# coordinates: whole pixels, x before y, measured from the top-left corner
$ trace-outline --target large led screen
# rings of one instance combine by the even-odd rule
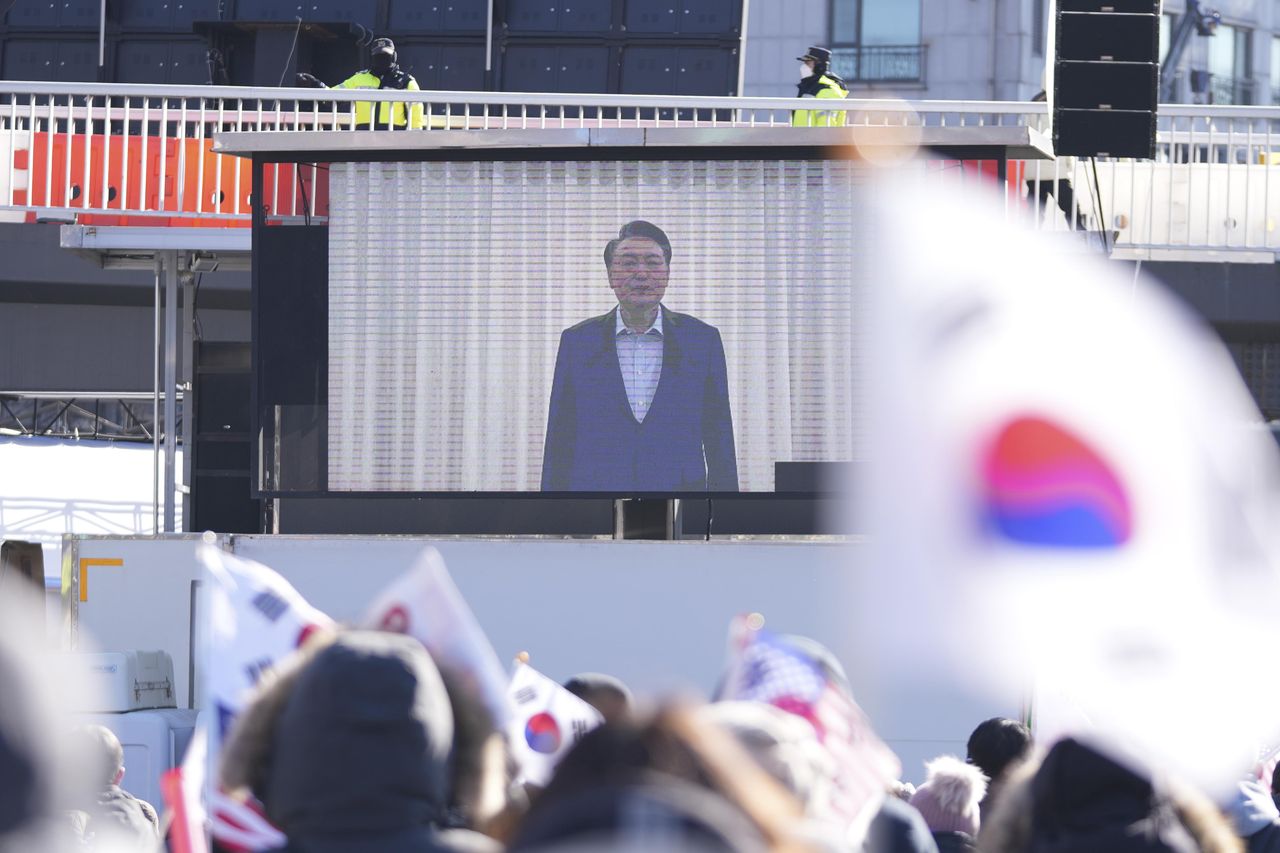
[[[852,239],[861,179],[857,164],[840,160],[765,161],[594,161],[350,163],[332,165],[330,191],[327,485],[330,491],[453,492],[587,492],[612,494],[773,492],[779,462],[847,462],[853,455],[857,420],[851,400],[858,270]]]

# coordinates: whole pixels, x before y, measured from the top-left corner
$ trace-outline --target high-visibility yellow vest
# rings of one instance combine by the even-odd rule
[[[846,110],[797,110],[793,112],[791,123],[793,126],[812,127],[845,126],[847,118]],[[819,99],[842,99],[848,96],[848,91],[824,74],[819,80],[820,88],[815,97]]]
[[[381,102],[379,106],[378,119],[378,127],[396,126],[401,127],[406,125],[405,103]],[[380,78],[364,69],[338,84],[337,88],[376,90],[382,88]],[[371,121],[373,102],[360,101],[355,103],[354,120],[357,125],[368,125]],[[409,127],[416,129],[423,127],[423,109],[421,103],[410,104],[408,123]],[[412,76],[407,75],[409,80],[404,90],[419,91],[419,86]]]

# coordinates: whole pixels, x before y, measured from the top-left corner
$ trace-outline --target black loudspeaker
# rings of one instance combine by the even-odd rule
[[[1138,159],[1153,159],[1156,128],[1155,112],[1149,111],[1100,110],[1055,110],[1055,151],[1058,155],[1127,157]]]
[[[1056,48],[1054,72],[1054,143],[1056,155],[1154,158],[1159,67],[1159,10],[1157,0],[1060,0],[1056,18]]]
[[[246,533],[262,532],[262,504],[252,496],[251,433],[251,352],[249,343],[200,342],[194,349],[194,377],[189,416],[193,419],[192,476],[189,530]]]
[[[1158,84],[1158,67],[1152,63],[1128,62],[1065,62],[1055,71],[1055,108],[1075,110],[1132,110],[1153,112],[1152,92]]]
[[[1111,13],[1159,14],[1159,0],[1059,0],[1057,6],[1058,12]]]

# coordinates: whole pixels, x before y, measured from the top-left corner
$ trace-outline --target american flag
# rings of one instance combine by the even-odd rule
[[[282,832],[271,824],[264,815],[261,805],[252,799],[240,800],[216,789],[210,793],[210,805],[212,834],[222,847],[235,853],[245,853],[282,847],[287,843],[287,839]]]
[[[204,774],[207,757],[207,743],[204,729],[198,727],[181,765],[166,771],[161,778],[162,795],[171,819],[168,831],[169,849],[176,853],[208,853],[210,847],[206,825],[207,816],[201,796],[204,785]]]
[[[896,756],[875,734],[866,716],[842,684],[836,681],[810,653],[763,629],[746,616],[737,618],[731,628],[733,655],[722,698],[765,703],[807,719],[834,761],[836,770],[829,801],[821,811],[838,818],[846,826],[861,825],[884,796],[887,785],[898,777],[902,768]]]

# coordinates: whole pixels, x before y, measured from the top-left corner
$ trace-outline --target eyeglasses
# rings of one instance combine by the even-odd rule
[[[617,271],[629,273],[637,272],[643,269],[650,272],[662,271],[667,265],[664,258],[655,256],[646,256],[642,257],[632,256],[620,256],[614,258],[611,263],[611,267]]]

